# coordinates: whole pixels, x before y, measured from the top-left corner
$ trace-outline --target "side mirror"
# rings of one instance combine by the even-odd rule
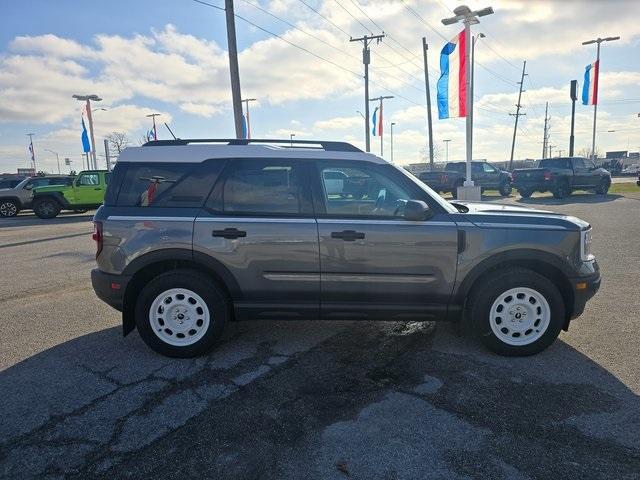
[[[32,190],[34,188],[33,185],[34,184],[29,184],[25,186],[25,189],[28,190]]]
[[[404,212],[403,216],[406,220],[415,221],[422,221],[426,220],[432,216],[432,212],[429,207],[424,201],[414,200],[408,200],[404,208]]]

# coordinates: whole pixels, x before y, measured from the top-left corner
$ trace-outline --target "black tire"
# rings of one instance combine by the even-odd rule
[[[600,184],[596,188],[595,192],[598,194],[605,195],[607,194],[611,184],[611,180],[607,178],[605,178],[600,181]]]
[[[565,198],[571,194],[571,192],[569,188],[568,183],[564,181],[562,181],[557,184],[552,193],[553,193],[553,197],[557,199],[561,199]]]
[[[488,277],[484,277],[473,289],[469,298],[466,310],[467,320],[472,327],[474,332],[486,347],[495,353],[505,356],[526,356],[535,354],[545,349],[553,343],[559,334],[565,322],[565,307],[563,298],[557,287],[547,278],[531,270],[517,267],[495,272]],[[549,307],[549,322],[547,327],[540,337],[530,343],[521,345],[510,345],[499,338],[492,329],[490,320],[491,308],[501,295],[513,288],[524,288],[531,289],[543,296]],[[510,325],[510,319],[504,319],[504,326]],[[534,322],[537,315],[534,311],[530,317]]]
[[[35,199],[33,203],[33,211],[39,218],[44,219],[48,219],[55,218],[60,212],[62,208],[60,204],[56,199],[49,197],[43,197],[45,198]]]
[[[511,196],[512,190],[512,186],[510,182],[506,181],[507,182],[502,183],[499,188],[499,192],[501,196],[506,197]]]
[[[138,295],[135,307],[135,320],[138,331],[144,342],[156,352],[166,356],[178,358],[191,358],[205,354],[212,348],[221,335],[225,325],[230,316],[230,303],[223,289],[210,277],[197,271],[186,269],[177,269],[160,275],[148,282]],[[209,324],[200,339],[191,344],[179,346],[168,343],[163,340],[154,332],[150,318],[150,310],[155,300],[164,292],[178,288],[190,290],[203,300],[210,314]]]
[[[2,200],[0,203],[0,217],[13,217],[18,214],[20,210],[18,204],[13,200]]]
[[[533,192],[532,190],[522,188],[524,189],[518,189],[518,191],[519,195],[523,198],[530,198]]]

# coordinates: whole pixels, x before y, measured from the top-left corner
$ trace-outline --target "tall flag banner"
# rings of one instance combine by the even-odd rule
[[[31,140],[29,147],[29,151],[31,156],[31,160],[35,165],[35,158],[34,149],[32,141]]]
[[[155,132],[153,128],[146,132],[145,136],[147,141],[153,141],[155,138]]]
[[[82,117],[82,128],[81,139],[83,148],[83,152],[86,153],[90,152],[91,148],[84,120],[84,117]]]
[[[243,114],[242,117],[242,138],[244,139],[248,139],[248,134],[247,119],[245,114]]]
[[[466,82],[466,64],[465,62],[466,40],[465,30],[462,30],[459,34],[446,44],[441,51],[440,60],[441,75],[437,84],[437,98],[439,119],[442,119],[466,116],[466,103],[467,99]]]
[[[382,136],[383,132],[383,122],[382,107],[376,107],[373,114],[372,121],[372,136]]]
[[[597,60],[593,63],[586,66],[585,70],[582,94],[582,101],[583,105],[597,105],[599,72],[599,60]]]

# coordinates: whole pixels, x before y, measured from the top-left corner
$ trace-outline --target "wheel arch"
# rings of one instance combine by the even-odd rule
[[[2,196],[4,197],[0,198],[0,202],[5,201],[11,201],[15,203],[18,209],[23,209],[23,203],[18,196]]]
[[[547,278],[554,283],[562,295],[565,306],[565,330],[573,313],[574,299],[574,294],[570,280],[571,270],[564,260],[548,252],[532,250],[518,250],[505,252],[489,257],[473,267],[460,284],[455,299],[465,309],[467,298],[475,286],[480,284],[496,271],[508,268],[519,267],[529,269]]]
[[[135,300],[137,295],[147,282],[159,274],[176,269],[188,269],[200,272],[210,277],[221,289],[227,297],[232,307],[234,301],[242,298],[242,293],[236,280],[226,267],[218,261],[208,255],[186,249],[165,249],[150,252],[132,261],[123,271],[121,275],[130,277],[126,287],[123,299],[123,334],[127,336],[135,327]],[[233,307],[230,313],[233,317]]]

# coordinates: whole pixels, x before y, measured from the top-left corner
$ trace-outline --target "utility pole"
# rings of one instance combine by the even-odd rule
[[[433,170],[434,158],[433,135],[432,126],[432,122],[431,101],[429,80],[428,73],[428,66],[427,57],[428,45],[426,42],[426,37],[422,37],[423,50],[425,83],[427,107],[428,136],[430,170]]]
[[[519,88],[518,101],[516,105],[517,109],[515,114],[508,113],[512,116],[515,116],[514,132],[513,135],[511,151],[509,167],[509,171],[513,170],[513,162],[515,146],[517,130],[519,116],[527,114],[525,113],[520,113],[521,103],[521,95],[523,91],[523,85],[525,73],[526,65],[526,59],[523,63],[523,67],[521,80],[519,83]]]
[[[379,108],[378,113],[379,111],[380,125],[379,133],[380,139],[380,156],[383,157],[383,100],[390,99],[394,98],[394,96],[381,96],[369,100],[372,102],[379,101]]]
[[[237,50],[234,7],[233,0],[225,0],[225,6],[228,46],[230,74],[234,119],[236,138],[241,140],[242,136],[242,114],[241,93]]]
[[[558,146],[553,145],[549,145],[549,154],[548,158],[552,158],[552,150]]]
[[[111,166],[109,149],[108,140],[106,139],[104,139],[105,157],[106,161],[107,171],[110,172],[111,170]]]
[[[596,39],[582,42],[582,45],[587,45],[595,43],[597,44],[597,53],[595,75],[593,90],[593,104],[594,108],[593,125],[592,143],[591,156],[594,163],[596,159],[595,144],[597,111],[598,89],[598,82],[600,67],[599,63],[600,57],[600,46],[602,42],[615,41],[621,38],[618,36],[615,37],[598,38]]]
[[[25,134],[30,138],[30,143],[29,147],[31,155],[31,159],[34,171],[37,173],[36,164],[36,160],[35,151],[32,138],[35,134],[33,133],[27,133],[29,134]]]
[[[449,142],[451,142],[451,139],[447,139],[443,140],[446,146],[446,156],[445,158],[447,163],[449,160]]]
[[[370,117],[369,104],[369,72],[368,70],[370,62],[370,54],[369,45],[372,40],[376,40],[378,44],[385,36],[384,32],[383,34],[370,36],[364,35],[363,37],[357,38],[350,37],[350,42],[363,41],[363,59],[364,69],[365,91],[365,136],[366,152],[370,152],[370,134],[369,121]]]
[[[571,126],[569,142],[569,157],[574,157],[574,137],[575,115],[575,103],[577,99],[577,80],[571,80],[570,85],[570,97],[572,101],[571,122]]]
[[[545,112],[544,127],[543,136],[543,140],[542,145],[543,143],[542,157],[540,158],[546,158],[547,147],[548,137],[548,102],[546,102]]]
[[[59,158],[59,154],[56,152],[49,149],[44,149],[47,151],[56,155],[57,162],[58,174],[61,174],[60,163]]]
[[[391,132],[390,136],[391,152],[391,162],[392,164],[394,163],[394,159],[393,140],[393,128],[396,124],[395,122],[391,122],[390,126]]]
[[[152,114],[146,115],[146,117],[151,117],[153,121],[154,140],[156,141],[158,140],[157,135],[157,131],[155,119],[156,116],[160,116],[162,115],[158,113],[154,113]]]
[[[250,115],[249,112],[249,102],[252,102],[258,100],[254,98],[247,98],[249,99],[244,99],[240,101],[244,103],[245,103],[246,111],[247,134],[247,139],[251,139]]]

